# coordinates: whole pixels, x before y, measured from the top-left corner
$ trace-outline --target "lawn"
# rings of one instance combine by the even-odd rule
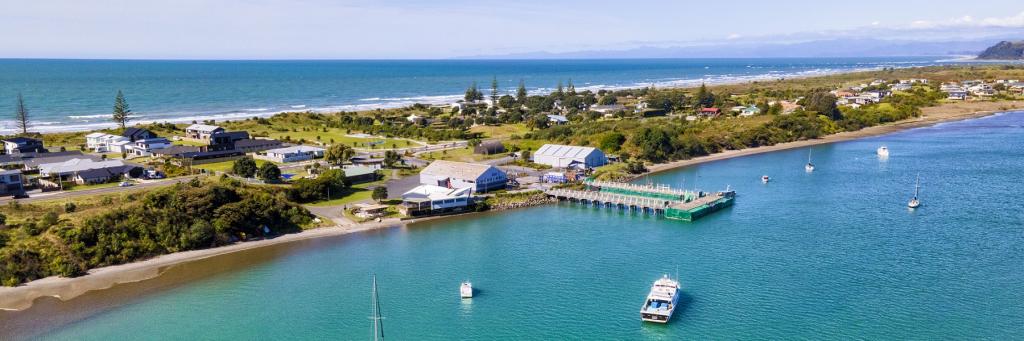
[[[311,142],[315,141],[323,143],[341,143],[358,148],[369,149],[389,149],[396,148],[417,147],[422,145],[422,143],[403,139],[385,138],[363,138],[347,136],[350,133],[346,130],[338,128],[327,128],[325,133],[324,128],[315,128],[308,131],[304,131],[297,129],[299,131],[277,131],[265,128],[258,128],[249,132],[258,136],[267,136],[271,138],[279,140],[304,141]]]
[[[224,161],[220,162],[197,165],[193,166],[193,168],[206,170],[209,172],[230,172],[234,163],[234,159],[229,161]],[[271,161],[259,159],[255,159],[257,167],[260,167],[264,164]]]
[[[209,145],[209,143],[197,141],[189,140],[179,140],[171,142],[173,145],[188,146],[204,146]]]
[[[437,160],[439,159],[444,160],[466,162],[478,162],[503,157],[508,155],[508,153],[503,153],[488,155],[474,154],[472,148],[466,148],[450,149],[448,150],[425,153],[419,155],[421,158],[429,160]]]
[[[503,139],[511,137],[513,135],[522,135],[530,131],[523,123],[518,123],[516,124],[504,124],[496,126],[487,126],[481,125],[475,126],[470,129],[470,132],[483,134],[483,138],[494,139]]]
[[[342,193],[331,193],[331,199],[312,203],[309,205],[314,206],[331,206],[352,204],[359,202],[372,200],[372,191],[371,187],[380,186],[384,186],[388,178],[386,175],[380,180],[372,182],[353,185],[352,187],[348,188]]]

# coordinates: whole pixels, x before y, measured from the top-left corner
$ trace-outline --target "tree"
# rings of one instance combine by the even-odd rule
[[[525,104],[528,96],[528,93],[526,89],[525,84],[523,80],[520,80],[518,88],[517,87],[516,100],[521,104]]]
[[[821,115],[824,115],[835,121],[842,119],[842,115],[836,103],[837,99],[836,96],[825,90],[814,90],[806,99],[805,108],[810,111],[813,111]]]
[[[599,145],[600,149],[604,151],[613,152],[617,152],[621,148],[622,144],[626,142],[626,137],[622,134],[617,132],[613,132],[605,135],[601,138]]]
[[[246,178],[250,178],[255,176],[258,170],[257,166],[255,162],[251,157],[246,156],[239,159],[235,160],[232,166],[232,173],[239,176]]]
[[[340,165],[352,158],[355,154],[354,149],[346,145],[342,144],[336,144],[330,146],[325,153],[325,160],[328,162],[336,165]]]
[[[124,129],[129,121],[132,119],[132,113],[128,104],[121,90],[118,90],[115,100],[115,105],[114,103],[112,118],[115,123],[118,123],[121,128]]]
[[[271,162],[265,162],[259,169],[258,174],[260,179],[267,182],[275,182],[280,180],[281,176],[281,171],[278,166]]]
[[[576,90],[572,81],[571,78],[568,81],[568,86],[567,95],[571,97],[575,97],[577,95]]]
[[[379,187],[375,187],[371,195],[372,199],[378,202],[378,203],[383,200],[388,198],[388,194],[387,187],[385,186],[377,186]]]
[[[598,101],[598,105],[609,105],[616,104],[617,100],[616,96],[610,94],[602,96]]]
[[[498,82],[496,78],[496,76],[495,75],[492,79],[491,86],[491,100],[492,106],[497,106],[498,104],[498,97],[499,99],[498,90]]]
[[[28,132],[29,124],[29,114],[22,95],[19,91],[17,97],[15,118],[17,127],[21,132],[22,134],[26,134]]]
[[[560,99],[564,98],[565,94],[563,83],[559,81],[556,88],[556,91],[552,94],[554,98]]]
[[[384,157],[384,166],[391,168],[397,163],[401,161],[401,156],[398,152],[389,150],[385,152]]]
[[[706,85],[702,83],[701,87],[698,90],[697,95],[693,98],[694,102],[694,106],[703,108],[707,108],[715,106],[716,97],[711,91],[707,89]]]
[[[464,98],[466,102],[474,102],[478,100],[483,100],[483,94],[478,90],[476,82],[473,82],[469,88],[466,91]]]

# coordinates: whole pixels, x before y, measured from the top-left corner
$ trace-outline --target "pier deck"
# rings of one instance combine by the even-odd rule
[[[710,193],[672,189],[667,186],[639,185],[624,183],[593,181],[587,181],[586,184],[590,190],[552,189],[545,192],[549,197],[596,206],[617,208],[640,211],[657,215],[663,215],[667,218],[688,221],[694,220],[724,207],[731,205],[734,199],[735,192],[727,191]]]

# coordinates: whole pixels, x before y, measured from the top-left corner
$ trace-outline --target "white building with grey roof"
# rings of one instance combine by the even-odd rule
[[[599,149],[592,147],[573,146],[550,144],[545,144],[532,154],[534,163],[548,165],[557,168],[563,168],[576,167],[593,168],[602,166],[608,163],[606,155]]]
[[[508,180],[506,173],[491,165],[438,160],[425,167],[420,173],[420,184],[452,188],[472,188],[477,192],[485,192],[505,188]]]

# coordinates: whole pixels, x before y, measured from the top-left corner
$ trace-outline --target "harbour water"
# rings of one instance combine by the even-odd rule
[[[1014,112],[865,139],[813,147],[816,172],[805,173],[806,148],[718,161],[649,177],[646,181],[714,190],[730,186],[739,193],[735,205],[692,223],[565,204],[455,218],[342,237],[304,242],[290,247],[233,255],[246,266],[209,265],[224,268],[194,281],[132,295],[59,325],[49,324],[62,306],[53,302],[21,314],[41,314],[34,328],[47,340],[198,339],[363,339],[370,335],[370,274],[377,274],[386,335],[393,339],[901,339],[1024,339],[1024,187],[1024,112]],[[664,326],[639,323],[639,308],[653,280],[678,271],[684,295],[672,322]],[[907,209],[917,174],[921,174],[921,209]],[[470,300],[460,300],[458,289],[463,280],[471,280],[478,293]],[[881,145],[889,146],[890,158],[881,161],[874,151]],[[169,272],[202,268],[202,262]],[[774,180],[766,185],[759,180],[765,173]]]
[[[283,111],[346,111],[405,106],[415,103],[444,104],[461,99],[466,88],[474,82],[489,96],[491,79],[498,79],[501,94],[513,92],[521,79],[533,93],[548,93],[561,81],[565,85],[571,79],[579,90],[629,87],[697,85],[701,82],[713,83],[819,75],[848,71],[951,63],[936,57],[887,57],[883,58],[808,58],[576,60],[428,60],[342,61],[159,61],[101,60],[0,60],[0,108],[13,113],[16,94],[22,93],[30,110],[34,131],[88,130],[112,126],[109,118],[116,91],[123,90],[139,122],[167,121],[182,122],[206,119],[222,120],[271,115]],[[15,126],[9,118],[0,119],[0,133],[11,133]]]

